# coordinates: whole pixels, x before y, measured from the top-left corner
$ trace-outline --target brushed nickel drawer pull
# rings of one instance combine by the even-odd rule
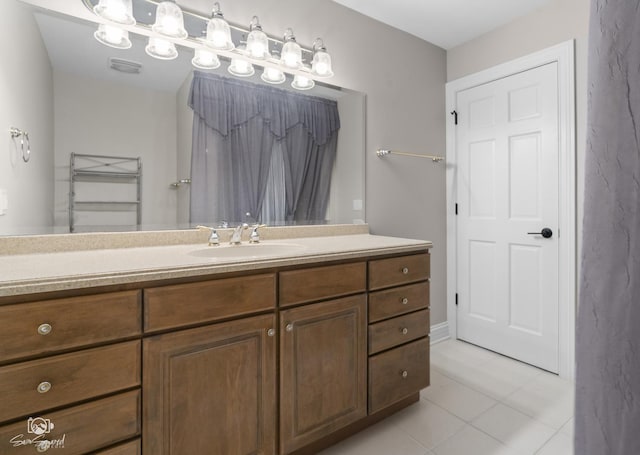
[[[42,394],[46,393],[50,390],[52,386],[50,382],[44,381],[37,386],[37,391]]]
[[[402,273],[405,275],[407,275],[409,272],[409,268],[405,267],[402,269]]]
[[[43,336],[47,335],[52,331],[52,327],[51,325],[47,323],[44,323],[40,325],[37,330],[38,334],[43,335]]]
[[[404,305],[408,304],[409,300],[408,298],[404,297],[403,299],[402,297],[401,303]]]
[[[286,325],[285,330],[288,332],[292,332],[293,330],[293,325],[294,324],[290,323]]]
[[[402,378],[405,379],[408,377],[408,371],[404,370],[403,370],[401,374]]]
[[[267,334],[269,337],[273,337],[275,335],[275,331],[272,327],[271,329],[268,329]]]
[[[407,335],[408,333],[408,328],[405,327],[401,329],[401,331],[403,335]]]

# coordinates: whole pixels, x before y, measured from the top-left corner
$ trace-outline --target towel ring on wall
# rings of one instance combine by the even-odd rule
[[[19,129],[14,127],[10,128],[10,134],[13,139],[20,137],[21,150],[22,154],[22,158],[25,163],[29,162],[31,153],[30,145],[30,141],[28,132]],[[26,151],[25,148],[25,142],[26,144]]]

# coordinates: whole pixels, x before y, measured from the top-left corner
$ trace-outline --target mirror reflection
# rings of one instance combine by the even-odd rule
[[[34,38],[13,40],[26,47],[19,52],[44,61],[31,63],[50,68],[50,74],[39,74],[40,86],[33,89],[46,108],[49,98],[51,109],[41,109],[36,115],[22,116],[24,128],[29,130],[33,150],[31,162],[26,165],[18,161],[19,143],[10,142],[6,169],[0,168],[0,188],[8,197],[8,207],[0,217],[0,235],[118,230],[190,228],[198,224],[218,225],[222,223],[259,222],[273,224],[364,223],[364,94],[318,84],[315,88],[300,95],[336,104],[340,125],[335,141],[335,160],[326,163],[309,157],[293,162],[292,157],[303,156],[308,144],[275,136],[259,146],[269,151],[266,155],[250,155],[250,162],[261,162],[258,173],[233,174],[233,170],[218,169],[203,181],[192,169],[202,170],[201,160],[194,164],[191,157],[219,153],[218,147],[206,142],[193,149],[194,115],[189,99],[194,78],[193,50],[178,47],[179,56],[173,61],[161,61],[145,55],[146,38],[130,34],[132,48],[125,50],[108,48],[92,38],[97,25],[11,0],[14,5],[8,11],[21,15],[11,23],[24,25],[25,21],[33,21],[34,27],[12,27],[27,34],[36,29],[42,42]],[[285,186],[304,186],[294,179],[313,174],[314,165],[329,167],[326,179],[326,203],[317,211],[292,211],[292,200],[309,196],[298,190],[287,202]],[[250,202],[239,202],[227,196],[243,192],[246,187],[254,191]],[[213,78],[227,77],[226,61],[220,69],[196,73]],[[47,213],[39,219],[19,213],[36,209]],[[276,178],[277,170],[289,166],[290,179]],[[230,175],[234,176],[233,187],[218,186]],[[194,212],[195,199],[209,209]],[[258,74],[248,81],[264,86]],[[34,170],[48,160],[51,169]],[[225,204],[233,210],[208,210]],[[42,192],[44,201],[28,202]],[[246,85],[247,79],[229,78]]]

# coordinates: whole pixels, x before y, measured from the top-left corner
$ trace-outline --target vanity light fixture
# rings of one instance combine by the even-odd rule
[[[133,25],[137,22],[133,16],[132,0],[100,0],[98,4],[92,10],[99,16],[111,22],[112,22],[124,25]]]
[[[270,57],[268,39],[267,35],[263,32],[257,16],[253,16],[250,26],[250,32],[247,38],[247,42],[246,47],[250,57],[259,60],[264,60]]]
[[[94,34],[95,39],[107,46],[119,49],[127,49],[133,47],[128,35],[128,32],[114,25],[108,24],[100,24],[97,31]]]
[[[293,79],[291,86],[298,90],[309,90],[315,86],[315,80],[333,76],[331,57],[327,52],[323,40],[319,38],[314,41],[312,47],[303,47],[298,44],[291,28],[287,28],[282,39],[266,35],[257,16],[253,16],[248,29],[237,24],[230,23],[224,19],[219,3],[215,2],[209,17],[188,9],[183,9],[173,0],[82,0],[89,9],[102,18],[94,36],[100,43],[119,49],[126,49],[132,46],[129,36],[130,32],[146,35],[149,39],[145,51],[149,56],[163,60],[172,60],[178,56],[177,44],[195,50],[191,63],[198,68],[208,70],[221,67],[221,58],[230,60],[227,72],[238,77],[248,77],[255,74],[254,64],[262,67],[261,80],[271,84],[280,84],[286,82],[288,73]],[[147,11],[150,17],[153,12],[148,12],[149,4],[155,5],[155,22],[150,26],[141,18],[136,22],[133,12]],[[189,32],[185,28],[185,15],[188,20]],[[238,43],[243,34],[242,43],[236,47],[234,40]]]
[[[228,68],[228,72],[234,76],[243,77],[248,77],[252,76],[255,72],[253,65],[243,57],[234,57],[231,62]],[[243,43],[239,46],[235,48],[239,53],[244,54],[246,53],[246,47]]]
[[[280,63],[288,68],[297,69],[301,67],[302,63],[302,50],[300,46],[296,41],[295,37],[291,28],[289,28],[285,31],[284,38],[284,42],[281,53]]]
[[[151,36],[148,41],[148,44],[145,48],[145,52],[152,57],[163,60],[171,60],[175,59],[178,55],[178,53],[174,43],[163,38]]]
[[[291,85],[294,89],[301,90],[310,90],[315,86],[315,82],[311,79],[304,76],[299,75],[295,75],[293,81]]]
[[[276,68],[270,67],[265,67],[263,72],[261,76],[261,80],[268,83],[273,84],[280,84],[285,82],[286,78],[285,74],[280,70]]]
[[[211,17],[207,24],[206,38],[204,39],[204,43],[211,48],[218,50],[230,50],[235,47],[231,37],[230,27],[226,20],[224,20],[220,7],[220,3],[215,2]]]
[[[313,49],[314,53],[311,70],[313,75],[320,77],[330,77],[334,75],[332,69],[331,56],[326,52],[326,48],[321,38],[317,38],[313,44]]]
[[[184,22],[182,10],[180,8],[173,0],[167,0],[158,4],[156,11],[156,21],[151,27],[153,32],[169,38],[180,39],[185,39],[189,36],[184,26]]]

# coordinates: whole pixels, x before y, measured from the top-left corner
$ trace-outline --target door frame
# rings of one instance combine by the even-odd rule
[[[456,109],[456,97],[459,92],[550,63],[557,62],[558,73],[559,169],[559,223],[558,227],[559,261],[559,376],[573,380],[575,372],[574,360],[576,308],[577,304],[576,286],[576,270],[577,264],[576,249],[576,159],[575,136],[575,83],[574,40],[570,40],[554,46],[455,80],[446,84],[446,161],[447,235],[447,320],[451,337],[457,340],[456,302],[457,282],[457,221],[455,212],[457,173],[456,139],[454,119],[450,113]]]

